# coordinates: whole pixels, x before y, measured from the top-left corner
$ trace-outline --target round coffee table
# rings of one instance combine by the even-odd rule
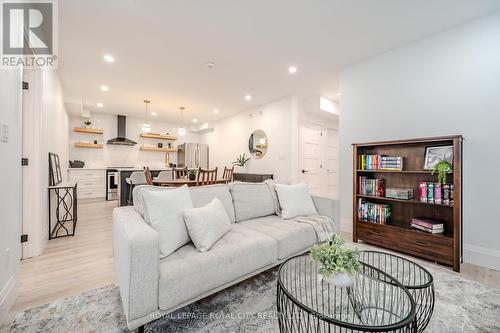
[[[388,274],[377,268],[362,262],[362,272],[358,274],[355,282],[352,287],[342,288],[329,284],[318,278],[319,264],[311,259],[309,255],[303,255],[290,258],[281,265],[278,272],[277,298],[278,320],[280,332],[417,332],[416,313],[415,303],[409,291],[397,280]]]
[[[417,332],[422,333],[427,326],[431,318],[433,312],[435,299],[435,292],[433,282],[433,277],[429,271],[415,262],[399,256],[388,253],[375,251],[362,251],[359,260],[364,263],[376,268],[390,275],[402,284],[410,293],[415,301],[416,309]]]

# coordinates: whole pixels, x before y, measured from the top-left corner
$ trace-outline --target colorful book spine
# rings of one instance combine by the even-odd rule
[[[427,185],[427,202],[430,203],[434,203],[434,183],[432,182],[428,182]]]
[[[434,186],[434,203],[438,204],[442,204],[442,191],[441,184],[439,183],[435,183]]]
[[[423,202],[427,202],[428,198],[428,195],[427,182],[420,182],[419,185],[419,193],[420,201]]]
[[[357,213],[358,219],[363,222],[367,222],[379,224],[385,224],[389,219],[391,214],[390,210],[390,206],[386,204],[377,204],[363,201],[361,198],[358,201]]]
[[[442,200],[443,204],[448,205],[450,204],[450,185],[448,184],[444,184],[442,187],[443,191]]]

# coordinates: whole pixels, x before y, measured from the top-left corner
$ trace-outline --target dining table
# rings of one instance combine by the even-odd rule
[[[153,185],[158,186],[180,187],[181,186],[186,185],[190,187],[193,186],[203,186],[200,184],[198,185],[198,183],[196,179],[195,180],[191,180],[187,178],[177,178],[179,179],[165,180],[157,180],[153,179]],[[228,180],[226,179],[221,178],[221,179],[214,180],[216,184],[224,184],[228,182]]]

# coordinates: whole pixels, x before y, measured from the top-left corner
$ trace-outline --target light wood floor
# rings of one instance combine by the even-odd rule
[[[0,331],[5,331],[17,312],[29,308],[83,292],[92,289],[115,283],[116,279],[114,271],[112,247],[112,210],[116,207],[117,201],[107,202],[103,200],[79,200],[79,220],[76,235],[72,237],[68,237],[49,241],[47,247],[41,256],[21,261],[20,288],[20,294],[6,322],[0,327]],[[483,283],[492,287],[500,288],[500,272],[469,264],[463,264],[461,276]],[[449,268],[432,264],[434,266],[447,271],[452,272]],[[344,239],[352,239],[350,234],[343,234]]]

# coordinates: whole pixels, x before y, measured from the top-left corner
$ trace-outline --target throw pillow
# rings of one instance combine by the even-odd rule
[[[314,215],[318,214],[311,197],[308,185],[304,183],[299,183],[301,184],[289,185],[275,184],[275,186],[278,197],[282,212],[282,218],[287,219],[293,218],[297,216]]]
[[[184,210],[193,208],[192,202],[187,185],[167,191],[143,191],[144,207],[148,213],[150,226],[157,231],[159,235],[160,258],[166,257],[182,246],[188,243],[190,239],[184,220]]]
[[[221,238],[231,229],[231,222],[221,202],[218,198],[214,198],[211,202],[204,206],[199,208],[188,209],[184,211],[184,218],[190,236],[197,249],[201,252],[206,252]]]

